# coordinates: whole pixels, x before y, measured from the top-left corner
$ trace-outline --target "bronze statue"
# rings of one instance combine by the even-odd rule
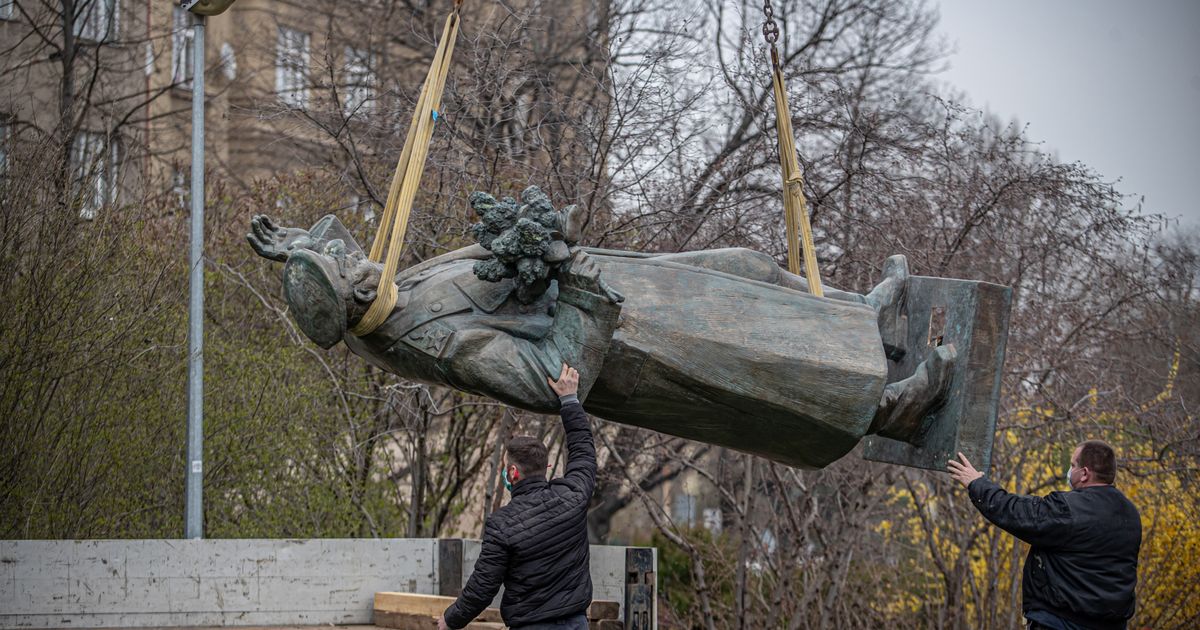
[[[335,216],[326,216],[310,230],[278,227],[266,216],[254,216],[248,240],[258,254],[284,263],[284,295],[301,330],[324,349],[341,341],[372,364],[403,377],[487,396],[531,412],[552,413],[558,401],[545,380],[567,362],[581,373],[580,395],[589,412],[603,418],[741,450],[794,466],[821,468],[849,452],[865,435],[876,434],[912,451],[886,459],[923,467],[912,455],[922,450],[960,370],[954,345],[935,345],[915,354],[907,351],[905,303],[910,279],[904,257],[888,258],[882,281],[867,296],[827,289],[825,299],[808,295],[804,279],[782,270],[768,255],[743,248],[656,255],[578,247],[579,218],[573,209],[551,212],[539,196],[526,191],[523,205],[475,194],[471,201],[484,220],[474,229],[479,243],[418,264],[396,275],[399,299],[391,316],[376,330],[359,338],[348,332],[374,299],[382,265],[371,261]],[[990,456],[991,432],[984,443],[967,451]],[[493,210],[504,217],[488,224]],[[899,375],[907,353],[910,365]]]

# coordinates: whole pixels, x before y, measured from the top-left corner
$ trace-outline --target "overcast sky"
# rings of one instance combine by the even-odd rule
[[[1127,195],[1144,195],[1144,210],[1181,218],[1183,224],[1200,227],[1200,0],[1009,0],[1005,1],[941,0],[942,31],[956,49],[942,78],[967,93],[973,105],[996,113],[1002,120],[1028,123],[1028,137],[1041,141],[1064,162],[1080,160],[1109,180],[1120,178],[1118,189]]]

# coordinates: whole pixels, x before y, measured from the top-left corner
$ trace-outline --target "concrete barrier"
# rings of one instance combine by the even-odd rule
[[[458,594],[478,554],[478,541],[423,539],[305,539],[299,540],[209,539],[201,540],[132,540],[0,541],[0,628],[362,624],[371,622],[373,596],[376,591],[402,591],[431,594]],[[625,602],[625,547],[593,546],[591,569],[596,598]]]

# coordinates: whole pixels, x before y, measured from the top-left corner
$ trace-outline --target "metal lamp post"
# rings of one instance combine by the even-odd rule
[[[189,321],[187,461],[185,498],[185,539],[203,539],[203,318],[203,249],[205,196],[204,163],[205,88],[204,83],[205,53],[205,18],[225,11],[234,0],[180,0],[180,7],[193,13],[192,131],[191,198]]]

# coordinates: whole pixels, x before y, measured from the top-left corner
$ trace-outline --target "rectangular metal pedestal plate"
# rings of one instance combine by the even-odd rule
[[[926,419],[927,427],[917,445],[874,435],[866,438],[863,456],[871,460],[943,471],[948,460],[961,451],[984,474],[989,470],[998,408],[1002,370],[1007,339],[1012,293],[1011,288],[989,283],[919,276],[909,278],[906,301],[907,317],[906,352],[900,362],[889,362],[889,384],[912,375],[918,365],[939,345],[954,345],[957,353],[952,384],[944,403]]]

